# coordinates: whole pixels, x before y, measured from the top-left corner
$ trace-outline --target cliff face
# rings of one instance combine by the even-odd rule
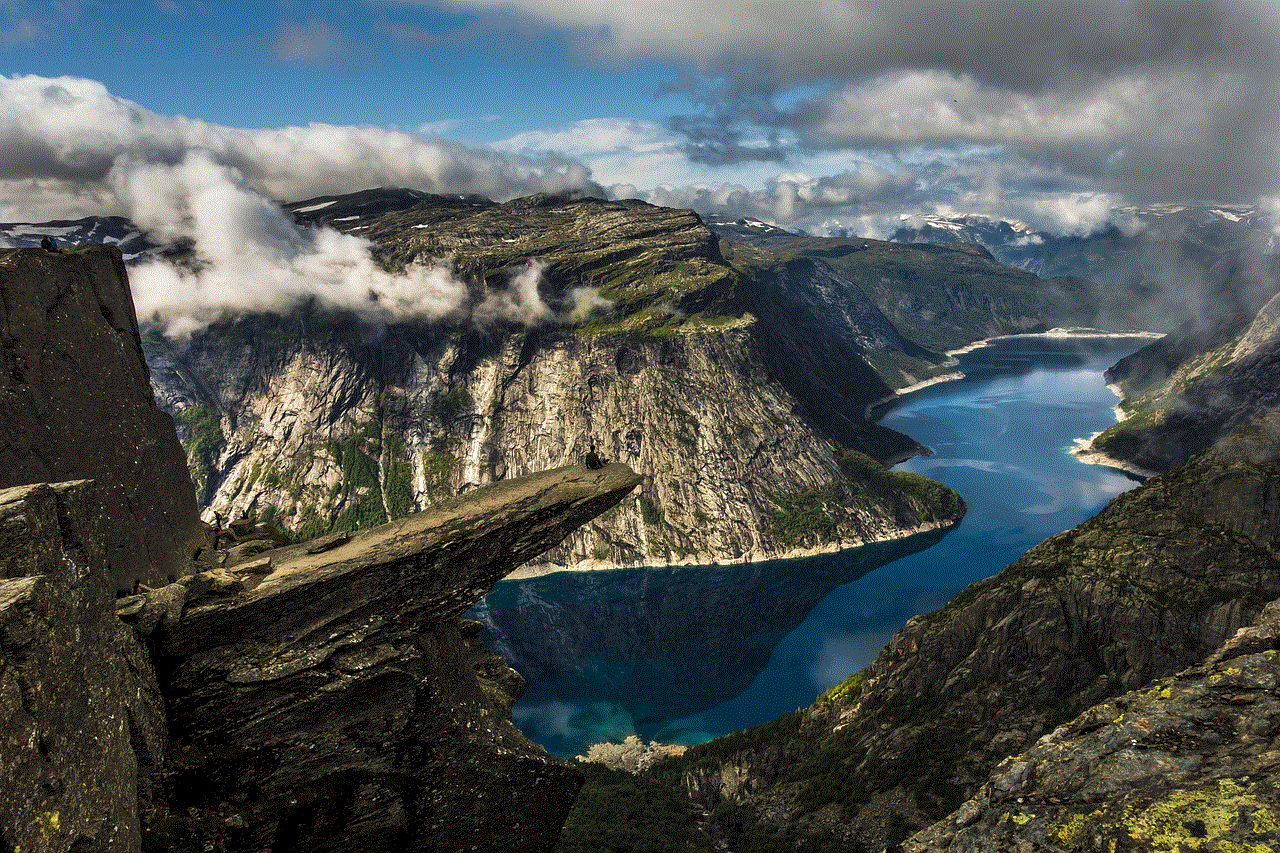
[[[486,483],[576,461],[593,442],[604,455],[650,475],[634,499],[570,536],[544,559],[549,567],[725,562],[835,549],[951,524],[962,510],[952,494],[921,481],[895,482],[888,495],[875,490],[881,471],[871,461],[842,455],[845,447],[882,459],[915,447],[908,438],[867,423],[862,410],[889,390],[859,356],[866,333],[856,312],[824,311],[835,301],[806,305],[803,313],[782,310],[787,282],[746,277],[722,257],[716,237],[692,214],[636,203],[538,197],[500,204],[430,198],[368,218],[345,212],[346,197],[316,212],[371,239],[391,266],[448,257],[481,299],[510,287],[509,271],[529,259],[545,264],[538,294],[559,320],[535,327],[481,325],[360,327],[354,319],[299,314],[226,321],[180,342],[149,336],[147,349],[159,398],[177,415],[207,506],[234,516],[249,511],[307,535],[376,523]],[[610,307],[576,321],[566,313],[575,288],[587,288]]]
[[[763,727],[693,748],[666,772],[704,815],[711,838],[734,849],[751,850],[761,843],[864,845],[868,849],[892,848],[916,829],[948,813],[974,792],[1001,759],[1032,746],[1039,737],[1088,708],[1196,664],[1242,627],[1254,623],[1265,604],[1280,595],[1280,490],[1280,428],[1274,419],[1248,422],[1212,449],[1114,501],[1095,518],[1036,547],[997,576],[971,586],[940,611],[911,620],[871,666],[819,699],[812,707]]]
[[[102,501],[92,482],[81,481],[54,485],[38,484],[0,490],[0,842],[7,851],[128,851],[140,849],[140,814],[152,806],[167,740],[164,707],[146,650],[113,612],[105,545],[98,523]]]
[[[58,254],[37,249],[0,250],[0,295],[6,320],[1,333],[3,368],[0,374],[0,487],[89,477],[94,479],[112,589],[129,589],[137,581],[154,584],[181,573],[198,543],[199,523],[185,457],[168,415],[156,408],[139,344],[137,323],[122,257],[115,247],[93,246]]]

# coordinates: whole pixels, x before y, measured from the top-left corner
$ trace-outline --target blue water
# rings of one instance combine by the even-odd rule
[[[1114,399],[1101,373],[1144,341],[1013,339],[960,356],[964,378],[905,395],[879,414],[880,423],[913,437],[934,452],[897,466],[944,482],[961,494],[969,508],[964,520],[949,532],[822,557],[748,565],[559,574],[533,580],[501,583],[471,613],[486,622],[486,641],[524,676],[529,686],[513,713],[524,734],[554,753],[571,757],[591,743],[635,733],[669,742],[692,743],[758,724],[812,702],[818,694],[869,663],[910,617],[938,608],[966,585],[995,573],[1051,534],[1076,526],[1136,481],[1117,471],[1082,464],[1068,453],[1074,442],[1112,424]]]

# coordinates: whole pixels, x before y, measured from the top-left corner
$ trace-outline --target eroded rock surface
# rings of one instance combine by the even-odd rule
[[[119,249],[108,246],[88,246],[57,253],[34,249],[0,250],[0,298],[5,317],[0,333],[0,487],[87,478],[97,482],[97,509],[112,589],[130,589],[136,581],[154,585],[184,572],[199,535],[199,519],[185,454],[176,437],[171,418],[156,407],[140,345],[132,298]]]
[[[1280,601],[1270,604],[1256,625],[1243,628],[1203,664],[1098,705],[1046,736],[1025,753],[1008,758],[995,768],[989,780],[955,813],[918,834],[903,846],[910,853],[1001,853],[1005,851],[1089,851],[1113,848],[1136,852],[1180,850],[1265,851],[1280,849],[1280,640]]]
[[[187,584],[181,620],[162,624],[153,636],[161,649],[162,679],[172,718],[173,746],[166,783],[169,813],[151,824],[151,837],[175,849],[386,851],[544,850],[553,845],[580,783],[578,771],[525,740],[510,722],[510,706],[524,685],[518,676],[478,644],[478,623],[460,623],[459,616],[505,574],[619,501],[641,481],[627,466],[612,464],[595,471],[573,466],[497,483],[317,551],[307,543],[267,552],[268,574],[249,569],[259,561],[220,570],[235,583]]]
[[[0,849],[25,853],[137,851],[140,844],[139,813],[150,810],[165,745],[164,707],[147,654],[132,632],[114,616],[108,585],[104,543],[96,527],[100,501],[91,482],[81,481],[54,485],[40,484],[0,490]]]

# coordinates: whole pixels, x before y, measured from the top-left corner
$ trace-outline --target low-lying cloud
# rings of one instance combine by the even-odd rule
[[[539,293],[545,266],[534,260],[514,271],[504,287],[469,283],[455,276],[446,258],[428,265],[411,264],[401,272],[387,272],[373,260],[370,241],[326,227],[303,228],[278,205],[246,186],[240,175],[201,152],[192,152],[175,166],[121,158],[105,178],[131,219],[161,241],[191,240],[197,257],[189,264],[174,263],[163,257],[148,257],[131,267],[131,281],[139,319],[158,323],[171,336],[185,336],[226,315],[254,312],[285,312],[305,303],[354,312],[371,323],[383,324],[400,320],[465,322],[484,327],[507,323],[529,326],[557,319]],[[572,298],[566,314],[590,311],[590,294]]]

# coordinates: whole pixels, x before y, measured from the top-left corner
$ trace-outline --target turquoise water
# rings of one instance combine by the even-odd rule
[[[943,481],[965,497],[969,513],[952,531],[822,557],[747,565],[561,574],[525,581],[500,583],[470,614],[486,623],[485,640],[526,678],[529,686],[513,713],[524,734],[554,753],[571,757],[591,743],[636,733],[645,738],[690,744],[758,724],[812,702],[817,695],[867,664],[911,616],[937,608],[968,584],[997,572],[1044,538],[1078,524],[1136,482],[1118,471],[1081,464],[1068,453],[1074,442],[1112,424],[1115,398],[1105,386],[1102,371],[1145,342],[1133,339],[1089,340],[1013,339],[960,356],[964,379],[932,386],[901,398],[878,415],[882,424],[912,436],[934,452],[897,466]]]

